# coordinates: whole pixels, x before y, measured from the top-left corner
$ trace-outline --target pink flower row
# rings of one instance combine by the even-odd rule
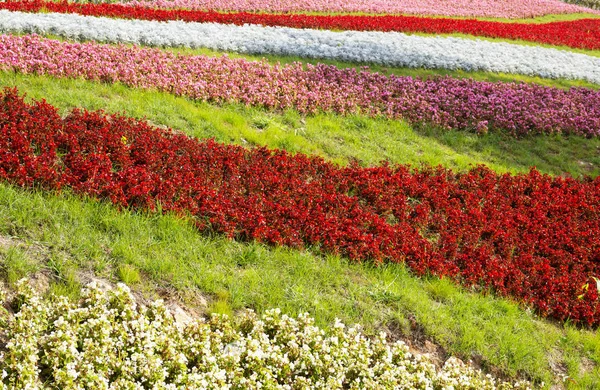
[[[480,132],[491,130],[506,130],[516,135],[534,133],[566,133],[600,136],[600,92],[584,88],[564,90],[531,84],[477,82],[471,79],[436,78],[424,80],[409,77],[387,76],[365,70],[343,69],[322,64],[304,66],[300,63],[273,66],[264,61],[252,61],[222,57],[192,56],[171,53],[157,49],[89,43],[70,43],[33,36],[0,35],[0,70],[14,70],[20,72],[121,83],[133,87],[154,89],[205,101],[218,102],[234,102],[276,109],[292,108],[304,113],[313,113],[320,110],[343,114],[360,112],[369,115],[383,115],[390,118],[405,119],[414,124],[426,124],[448,129],[474,130]]]
[[[410,0],[238,0],[234,1],[228,0],[137,0],[131,1],[123,0],[125,4],[155,8],[181,8],[201,10],[242,11],[291,12],[355,12],[385,14],[411,14],[457,16],[481,17],[526,18],[551,14],[579,13],[584,12],[599,12],[576,5],[564,3],[558,0],[450,0],[422,0],[418,1]]]

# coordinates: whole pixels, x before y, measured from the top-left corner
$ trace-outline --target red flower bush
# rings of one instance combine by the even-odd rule
[[[466,286],[493,291],[536,307],[540,314],[587,325],[599,325],[598,293],[592,278],[600,275],[600,178],[579,180],[543,175],[535,170],[520,175],[498,174],[482,166],[461,174],[442,168],[412,169],[406,166],[338,167],[319,158],[263,148],[250,149],[194,139],[121,116],[76,110],[63,119],[45,102],[26,104],[15,90],[6,90],[0,97],[0,178],[16,185],[52,189],[68,188],[75,192],[109,200],[120,206],[154,210],[159,203],[162,210],[192,215],[199,229],[219,232],[233,238],[296,247],[315,247],[357,260],[404,262],[418,275],[431,274],[451,277]],[[591,287],[584,292],[582,285],[590,282]]]
[[[169,20],[181,20],[191,22],[209,22],[240,25],[247,24],[256,24],[268,26],[284,26],[288,27],[342,30],[416,32],[440,34],[460,33],[486,37],[528,41],[575,48],[595,50],[600,48],[600,19],[584,19],[571,21],[544,23],[509,23],[474,20],[409,16],[321,15],[286,14],[225,13],[183,10],[179,9],[171,10],[153,9],[106,3],[97,4],[91,3],[84,4],[38,0],[10,1],[0,3],[0,8],[14,11],[35,12],[44,11],[63,13],[75,13],[83,15],[164,21]]]

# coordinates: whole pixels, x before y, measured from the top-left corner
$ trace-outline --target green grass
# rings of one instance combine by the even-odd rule
[[[12,284],[23,278],[40,271],[41,267],[37,262],[32,262],[31,257],[26,250],[17,246],[10,246],[5,243],[0,244],[0,259],[2,259],[2,265],[4,276],[8,282]]]
[[[84,81],[0,72],[0,86],[16,86],[31,99],[45,99],[65,113],[74,107],[83,107],[89,109],[104,109],[109,112],[121,112],[134,117],[146,117],[153,123],[172,127],[198,138],[214,138],[221,142],[245,145],[263,145],[273,148],[282,148],[290,151],[318,155],[340,164],[345,164],[356,159],[363,165],[374,165],[386,160],[392,163],[442,165],[456,169],[464,170],[477,164],[485,164],[500,172],[523,172],[534,166],[544,173],[597,176],[600,172],[600,140],[573,136],[545,135],[516,139],[510,135],[495,133],[479,136],[468,132],[427,129],[416,130],[403,121],[354,115],[346,117],[325,113],[305,117],[292,110],[275,114],[262,109],[230,104],[221,106],[193,101],[165,93],[132,89],[121,85],[113,85]]]
[[[564,365],[578,385],[571,388],[592,388],[600,386],[600,335],[596,332],[557,325],[544,320],[508,301],[466,291],[445,279],[415,277],[402,265],[373,266],[368,264],[355,264],[334,256],[318,256],[310,252],[268,247],[254,243],[239,243],[220,237],[201,236],[187,220],[172,217],[121,211],[106,203],[73,196],[67,193],[57,194],[19,189],[0,183],[0,276],[10,282],[40,271],[50,275],[51,291],[77,297],[79,275],[92,273],[115,282],[124,280],[151,298],[164,291],[172,291],[188,304],[206,312],[233,313],[248,306],[260,312],[277,306],[290,315],[307,312],[316,317],[317,324],[327,327],[338,317],[348,324],[361,323],[368,334],[384,329],[396,336],[432,340],[451,354],[481,362],[484,367],[494,367],[505,376],[521,375],[549,384],[552,380],[550,361]],[[208,307],[199,305],[198,292],[206,298]],[[581,371],[583,367],[591,368],[590,372]]]
[[[550,363],[564,367],[571,379],[570,388],[600,388],[600,334],[546,321],[508,301],[463,290],[447,280],[414,278],[402,265],[375,266],[352,264],[341,258],[260,245],[236,243],[223,238],[202,236],[187,222],[178,218],[117,210],[108,204],[66,194],[58,195],[20,190],[0,183],[0,274],[9,283],[40,271],[51,275],[51,292],[78,297],[81,275],[92,272],[115,281],[123,281],[155,297],[169,290],[192,306],[198,305],[206,311],[231,314],[247,306],[260,312],[276,306],[292,315],[305,311],[316,317],[319,325],[327,326],[337,317],[348,323],[361,323],[369,333],[385,328],[396,336],[431,339],[450,353],[483,362],[484,367],[496,367],[507,376],[521,375],[550,384],[553,376]],[[518,139],[502,134],[475,135],[462,132],[441,132],[433,129],[415,130],[404,122],[358,116],[344,117],[325,113],[307,117],[290,110],[278,113],[231,104],[220,106],[192,101],[167,94],[79,80],[60,79],[0,72],[0,86],[16,86],[32,98],[45,98],[64,113],[76,106],[147,118],[157,124],[170,126],[198,138],[214,137],[219,141],[244,145],[260,145],[319,155],[342,165],[357,159],[362,165],[373,165],[384,159],[394,163],[439,164],[461,170],[482,162],[501,172],[525,171],[533,164],[545,173],[598,176],[600,164],[600,140],[577,137],[539,136]],[[199,292],[209,300],[206,308],[200,304]]]

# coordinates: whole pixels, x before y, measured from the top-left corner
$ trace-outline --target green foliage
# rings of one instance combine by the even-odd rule
[[[133,285],[139,283],[141,280],[140,274],[134,266],[127,264],[123,264],[118,267],[117,273],[120,280],[124,283],[128,285]]]
[[[13,284],[23,278],[31,275],[40,270],[39,265],[31,261],[25,250],[17,246],[4,244],[3,246],[0,242],[0,269],[2,269],[4,275],[9,284]]]

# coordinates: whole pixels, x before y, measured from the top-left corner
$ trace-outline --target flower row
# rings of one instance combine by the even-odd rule
[[[426,356],[412,354],[403,342],[388,343],[384,333],[368,339],[357,326],[348,328],[338,321],[328,333],[315,326],[308,314],[299,315],[297,319],[291,318],[276,309],[268,311],[260,318],[251,311],[244,312],[233,321],[225,316],[214,315],[207,321],[199,319],[185,324],[176,321],[162,301],[156,301],[147,306],[138,304],[128,288],[120,283],[115,290],[103,291],[94,283],[82,290],[82,301],[73,304],[64,298],[43,299],[22,280],[17,285],[17,294],[11,301],[20,309],[5,322],[0,321],[0,332],[3,342],[0,346],[0,390],[46,388],[45,384],[64,390],[87,389],[268,389],[418,389],[530,389],[529,384],[498,382],[454,358],[449,358],[441,369],[437,369]],[[4,299],[0,288],[0,310]]]
[[[418,275],[431,274],[451,277],[469,287],[491,290],[535,307],[540,314],[584,324],[598,325],[600,321],[599,295],[592,278],[600,276],[600,178],[579,180],[543,175],[534,170],[527,174],[501,175],[481,166],[463,174],[438,167],[415,170],[405,166],[362,168],[355,165],[343,168],[314,157],[263,148],[248,149],[193,139],[169,130],[154,128],[146,123],[115,115],[107,117],[101,112],[74,111],[63,119],[55,108],[43,102],[26,104],[14,90],[7,90],[0,98],[0,178],[20,186],[54,189],[68,188],[74,192],[110,200],[119,206],[155,210],[160,203],[160,210],[190,215],[200,231],[218,232],[233,238],[301,248],[308,246],[359,260],[403,262]]]
[[[595,12],[587,8],[565,3],[558,0],[529,0],[525,2],[517,0],[478,0],[475,5],[472,0],[441,1],[437,0],[380,0],[376,1],[364,0],[210,0],[145,0],[135,1],[123,0],[122,3],[153,8],[181,8],[201,10],[242,11],[274,12],[278,13],[301,12],[314,12],[345,13],[350,12],[388,14],[409,14],[484,17],[517,18],[526,18],[551,14]]]
[[[479,36],[524,40],[555,45],[560,45],[584,49],[600,49],[600,19],[587,19],[539,24],[529,23],[508,23],[446,18],[435,18],[404,16],[318,15],[242,13],[224,13],[183,10],[168,10],[126,6],[118,4],[108,4],[56,2],[43,0],[11,1],[0,3],[0,8],[13,11],[34,12],[44,11],[62,13],[74,13],[91,16],[103,16],[156,21],[179,20],[190,22],[205,22],[242,25],[246,24],[337,30],[417,32],[438,34],[461,33]]]
[[[141,45],[198,47],[252,54],[266,54],[337,60],[360,63],[372,63],[390,66],[418,68],[438,68],[455,70],[503,72],[554,78],[580,79],[600,84],[600,58],[561,50],[496,42],[448,37],[425,37],[394,32],[336,32],[324,30],[302,29],[248,25],[241,26],[212,23],[198,23],[178,21],[159,22],[52,13],[34,14],[0,10],[0,31],[10,32],[52,34],[73,39],[82,39],[116,43],[131,43]]]
[[[304,113],[312,113],[319,110],[340,113],[359,113],[405,119],[416,125],[425,124],[446,128],[485,132],[489,130],[505,130],[517,135],[554,132],[590,136],[600,136],[600,92],[582,88],[565,90],[529,84],[479,82],[467,79],[435,78],[424,80],[408,77],[388,76],[364,70],[342,69],[325,65],[270,65],[263,61],[250,61],[225,57],[183,56],[156,49],[104,45],[93,43],[70,43],[36,37],[0,35],[0,69],[62,77],[83,78],[108,82],[120,82],[132,87],[150,88],[211,102],[236,102],[276,109],[292,108]]]
[[[566,2],[573,4],[575,4],[581,6],[586,7],[597,10],[600,10],[600,0],[566,0]]]

